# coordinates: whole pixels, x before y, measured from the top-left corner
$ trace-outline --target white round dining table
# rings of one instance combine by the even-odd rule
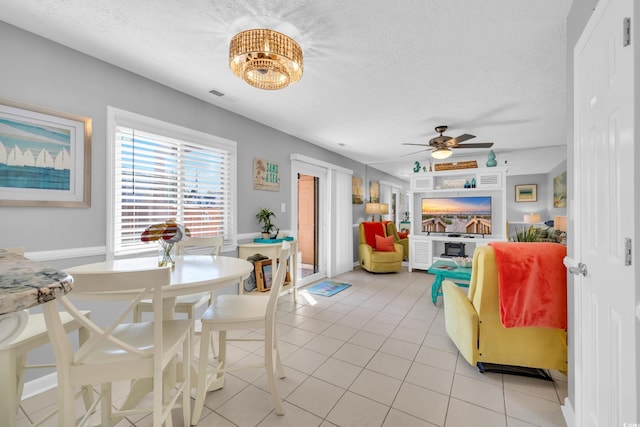
[[[217,290],[239,283],[250,275],[254,266],[249,262],[239,258],[223,256],[197,255],[184,255],[175,257],[175,266],[171,269],[170,284],[162,289],[163,298],[174,298],[178,296]],[[65,272],[72,276],[75,273],[127,272],[158,268],[158,257],[142,257],[136,258],[111,260],[77,266],[65,269]],[[76,293],[83,299],[118,299],[125,298],[137,293],[134,291],[103,292],[95,295],[87,294],[80,289],[76,289],[70,295]]]

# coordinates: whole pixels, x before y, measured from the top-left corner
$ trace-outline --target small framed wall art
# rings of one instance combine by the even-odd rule
[[[253,188],[258,190],[279,191],[280,187],[279,169],[279,165],[280,164],[262,159],[253,158]]]
[[[47,207],[90,207],[91,170],[91,140],[92,120],[88,118],[19,103],[0,98],[0,206]]]
[[[537,202],[537,184],[524,184],[522,185],[515,185],[515,202]]]
[[[352,204],[364,204],[364,191],[363,182],[362,178],[356,175],[352,175]]]

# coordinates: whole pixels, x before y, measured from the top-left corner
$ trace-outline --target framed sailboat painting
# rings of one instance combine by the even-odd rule
[[[90,207],[91,153],[91,119],[83,117],[19,103],[0,98],[0,206],[65,207]]]

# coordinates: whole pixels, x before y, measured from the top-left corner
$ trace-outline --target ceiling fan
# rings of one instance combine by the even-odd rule
[[[476,137],[474,135],[464,134],[454,138],[443,134],[449,127],[445,125],[435,127],[435,129],[440,135],[429,140],[428,144],[410,143],[402,143],[404,145],[428,146],[433,147],[431,154],[432,158],[441,159],[445,159],[452,155],[451,149],[456,148],[489,148],[493,146],[493,143],[460,143]]]

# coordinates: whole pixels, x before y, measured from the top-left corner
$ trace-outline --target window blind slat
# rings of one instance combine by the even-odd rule
[[[232,221],[234,217],[232,194],[233,183],[229,181],[236,167],[230,152],[220,148],[183,141],[149,132],[118,126],[115,135],[115,204],[114,227],[115,240],[114,255],[120,255],[149,250],[149,245],[140,241],[140,235],[149,225],[174,219],[190,229],[192,236],[222,235],[227,239],[231,239]]]

